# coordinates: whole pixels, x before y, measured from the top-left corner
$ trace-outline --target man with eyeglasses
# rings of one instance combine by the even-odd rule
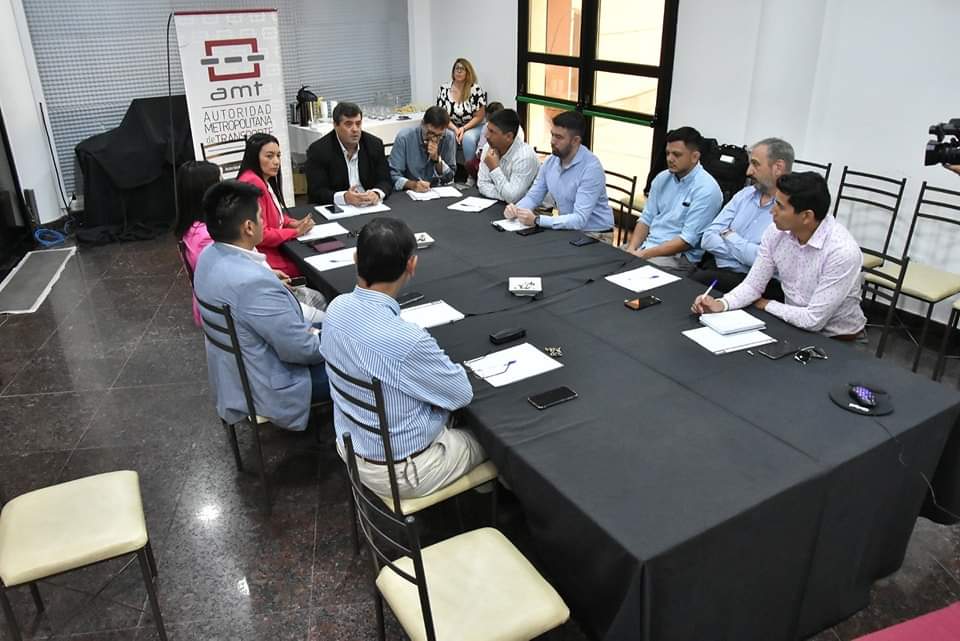
[[[450,115],[441,107],[433,106],[426,111],[420,124],[402,130],[395,139],[389,158],[390,174],[396,191],[407,190],[426,192],[434,185],[453,181],[456,164],[456,142],[454,134],[448,127]]]
[[[866,319],[861,309],[861,275],[862,255],[858,244],[846,228],[829,215],[830,196],[825,179],[815,171],[782,175],[776,182],[777,189],[772,212],[773,224],[763,233],[756,259],[743,282],[718,300],[706,295],[697,296],[691,310],[699,314],[739,309],[752,304],[794,326],[841,340],[863,340]],[[762,293],[774,275],[779,274],[786,300],[782,303],[764,298]]]

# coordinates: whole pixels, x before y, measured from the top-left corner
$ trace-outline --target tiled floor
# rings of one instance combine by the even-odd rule
[[[367,582],[369,560],[354,558],[347,534],[346,483],[332,447],[316,447],[312,436],[273,431],[265,444],[277,484],[273,515],[265,518],[259,508],[259,485],[253,477],[238,475],[208,396],[202,340],[190,317],[189,287],[170,237],[153,241],[80,249],[45,303],[32,315],[0,317],[0,485],[8,495],[102,471],[131,468],[140,473],[148,524],[159,565],[161,606],[171,640],[363,640],[375,638],[374,612]],[[42,582],[48,612],[37,619],[26,590],[15,591],[14,606],[28,637],[99,641],[155,640],[137,564],[114,562]],[[876,584],[870,607],[814,638],[820,641],[845,640],[946,605],[960,599],[960,531],[919,520],[902,570]],[[906,363],[911,345],[897,337],[888,357]],[[952,361],[944,383],[957,387],[959,366]],[[572,622],[560,636],[571,641],[584,639]],[[403,638],[395,623],[391,622],[391,639]],[[0,624],[0,640],[8,639],[6,627]],[[512,526],[522,539],[521,519]]]

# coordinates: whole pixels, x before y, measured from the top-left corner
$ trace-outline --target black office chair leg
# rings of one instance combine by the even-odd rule
[[[28,585],[37,610],[39,614],[45,610],[45,606],[43,602],[37,586],[35,582],[32,582]]]
[[[496,478],[492,481],[493,485],[491,495],[491,526],[495,528],[497,527],[498,505],[499,483]]]
[[[167,637],[164,626],[157,596],[155,583],[151,574],[151,567],[145,547],[137,551],[137,555],[140,565],[142,574],[147,591],[155,624],[160,641],[167,641]]]
[[[235,424],[229,424],[225,421],[221,420],[224,427],[227,432],[228,439],[235,459],[237,470],[241,472],[243,471],[243,466],[238,443]]]
[[[374,591],[378,631],[378,641],[385,641],[386,636],[385,625],[384,610],[382,597],[376,587],[374,587]]]
[[[351,540],[355,556],[360,553],[360,545],[358,527],[358,518],[356,504],[351,490],[349,500],[351,527]]]
[[[268,515],[271,511],[270,490],[266,472],[266,468],[262,450],[259,425],[253,425],[256,449],[258,460],[259,472],[264,498],[264,510]]]
[[[10,633],[12,641],[22,641],[22,637],[20,633],[18,625],[6,592],[7,588],[0,582],[0,605],[4,613]]]
[[[149,564],[152,577],[156,579],[158,575],[158,571],[156,561],[152,549],[150,542],[148,541],[145,547],[146,556]]]
[[[932,303],[928,305],[928,309],[921,332],[912,369],[913,373],[917,371],[924,347],[925,340],[927,333],[934,306]]]
[[[960,310],[952,309],[949,320],[945,328],[944,333],[933,374],[933,380],[938,381],[942,378],[942,375],[945,368],[946,356],[949,340],[957,326],[960,315]]]

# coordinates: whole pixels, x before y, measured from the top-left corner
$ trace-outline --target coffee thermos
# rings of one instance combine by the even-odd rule
[[[311,122],[317,99],[317,95],[310,91],[307,86],[302,86],[297,93],[297,108],[300,126],[309,126]]]

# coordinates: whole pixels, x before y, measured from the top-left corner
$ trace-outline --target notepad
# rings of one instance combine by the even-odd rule
[[[701,315],[699,319],[702,324],[721,334],[726,335],[749,331],[765,329],[765,322],[742,310],[735,310],[725,312],[705,314]]]
[[[692,340],[715,355],[725,354],[776,342],[774,338],[762,332],[756,330],[724,335],[719,333],[707,326],[682,332],[683,335]]]
[[[318,271],[325,271],[353,265],[354,261],[355,247],[349,247],[332,252],[308,257],[304,259],[311,267]]]
[[[533,227],[533,225],[527,225],[516,219],[504,219],[493,221],[491,223],[494,227],[498,227],[504,231],[518,231],[524,229],[528,229]]]
[[[447,209],[470,212],[477,212],[482,211],[496,203],[496,200],[477,197],[469,197],[449,205]]]
[[[451,197],[458,198],[462,196],[461,192],[453,186],[444,186],[440,187],[434,187],[425,192],[418,192],[414,190],[407,190],[407,194],[415,201],[426,201],[441,198],[449,198]]]
[[[498,351],[464,362],[464,365],[470,369],[478,376],[495,387],[500,387],[563,367],[563,364],[548,356],[529,342],[518,345]]]
[[[314,226],[308,233],[298,237],[298,240],[306,242],[307,241],[349,234],[348,230],[338,223],[333,222]]]
[[[425,329],[455,322],[466,318],[463,314],[442,300],[407,308],[401,311],[400,316],[403,320],[413,323]]]
[[[679,277],[648,265],[639,268],[617,274],[604,277],[610,282],[637,293],[650,290],[668,284],[679,281]]]
[[[316,206],[315,210],[329,220],[333,221],[345,218],[388,211],[391,208],[380,202],[379,204],[366,206],[339,205],[342,213],[334,213],[329,210],[330,205],[324,205]]]

